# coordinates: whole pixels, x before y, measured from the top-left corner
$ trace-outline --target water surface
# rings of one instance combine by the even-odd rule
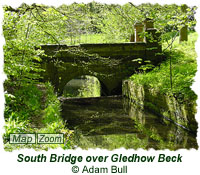
[[[181,148],[188,149],[193,148],[197,149],[198,147],[196,139],[196,136],[192,134],[171,122],[166,123],[164,119],[144,110],[133,104],[129,103],[129,101],[120,97],[103,97],[99,98],[88,98],[64,100],[63,104],[62,109],[63,116],[66,122],[69,129],[73,129],[75,134],[74,139],[75,145],[83,149],[94,148],[102,148],[110,150],[123,147],[127,149],[136,149],[140,148],[147,149],[152,148],[160,150],[161,149],[165,149],[176,150]]]

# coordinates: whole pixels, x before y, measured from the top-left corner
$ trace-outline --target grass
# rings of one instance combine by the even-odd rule
[[[106,34],[98,33],[100,34],[97,33],[93,34],[83,34],[78,36],[74,36],[70,38],[66,38],[63,42],[65,42],[62,44],[73,45],[83,44],[92,43],[114,43],[127,42],[125,38],[111,38],[113,37]]]
[[[145,85],[149,87],[149,88],[153,88],[158,90],[162,93],[168,94],[172,94],[177,97],[178,100],[196,100],[197,96],[196,95],[191,89],[190,87],[194,81],[194,77],[197,70],[197,60],[196,62],[197,55],[195,51],[195,43],[197,39],[197,33],[190,33],[189,36],[189,41],[180,43],[179,44],[178,37],[175,41],[172,48],[171,52],[171,54],[169,48],[166,52],[167,60],[163,62],[160,66],[155,67],[152,71],[148,72],[138,73],[131,76],[130,79],[134,81],[135,83]],[[170,76],[170,61],[169,57],[171,56],[172,62],[172,87],[171,89]],[[162,47],[165,48],[167,44],[165,42]]]

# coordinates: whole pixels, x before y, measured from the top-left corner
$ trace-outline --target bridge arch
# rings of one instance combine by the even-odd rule
[[[89,75],[97,77],[101,83],[104,90],[104,95],[116,95],[121,93],[122,85],[122,81],[130,76],[136,72],[141,65],[147,64],[147,61],[154,65],[156,65],[161,62],[162,62],[163,58],[161,55],[162,50],[161,46],[159,42],[159,35],[153,27],[152,21],[145,21],[145,30],[151,38],[147,37],[143,39],[140,38],[140,30],[142,25],[136,24],[135,27],[135,42],[125,43],[110,43],[88,44],[82,44],[74,46],[60,45],[42,45],[41,48],[46,53],[41,56],[42,60],[41,67],[45,70],[42,74],[44,81],[50,81],[54,86],[56,91],[61,95],[65,86],[67,82],[76,77],[83,75]],[[138,62],[139,59],[143,61]]]
[[[76,77],[73,78],[67,82],[66,83],[63,89],[63,90],[62,94],[67,97],[73,96],[82,97],[92,97],[103,96],[107,96],[108,94],[108,90],[105,84],[95,76],[93,75],[89,75],[86,74]]]

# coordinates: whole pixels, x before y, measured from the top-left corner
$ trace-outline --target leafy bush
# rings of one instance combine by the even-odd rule
[[[60,103],[57,97],[54,93],[52,85],[49,82],[44,85],[31,85],[23,87],[15,92],[15,96],[11,95],[12,94],[5,93],[6,102],[5,113],[4,112],[5,118],[5,132],[3,136],[5,145],[5,149],[11,151],[15,149],[28,148],[33,148],[39,150],[47,150],[50,148],[56,148],[61,146],[63,149],[67,149],[72,148],[72,143],[70,139],[73,132],[67,129],[63,120],[60,113]],[[8,143],[9,139],[9,133],[64,133],[66,143],[61,145],[57,144],[49,145],[50,144],[44,145],[11,145]],[[36,121],[33,120],[40,120],[36,122],[43,123],[40,127],[33,127],[33,125]]]
[[[20,121],[27,120],[29,119],[31,115],[38,115],[41,109],[41,103],[40,101],[42,93],[39,90],[36,85],[33,84],[31,85],[24,86],[19,89],[15,90],[13,93],[14,95],[6,93],[5,94],[6,103],[5,114],[4,112],[5,116],[6,119],[10,118],[11,114],[13,119],[17,119]]]
[[[53,88],[50,84],[51,83],[46,83],[45,85],[46,89],[46,93],[45,91],[46,96],[45,109],[43,111],[44,115],[43,113],[42,121],[45,125],[48,130],[48,132],[53,133],[51,132],[55,133],[58,132],[65,127],[63,120],[62,121],[60,110],[61,110],[60,105],[60,103],[57,97],[54,93]]]
[[[28,128],[28,121],[22,121],[24,122],[17,120],[19,119],[13,119],[13,118],[11,115],[10,117],[6,122],[5,127],[4,125],[5,130],[5,134],[3,136],[4,140],[4,144],[5,143],[9,141],[9,134],[14,133],[26,133],[31,131]]]
[[[172,49],[172,52],[168,51],[167,50],[166,55],[168,59],[164,62],[158,67],[156,67],[151,71],[147,73],[141,73],[135,74],[129,78],[132,80],[136,83],[145,85],[151,88],[153,88],[157,89],[163,93],[171,93],[175,96],[180,100],[195,100],[197,96],[196,95],[191,89],[190,87],[193,83],[194,79],[193,79],[197,70],[197,66],[196,59],[197,56],[195,50],[195,43],[197,39],[197,33],[191,33],[189,36],[189,41],[187,42],[178,43],[178,38],[175,42]],[[171,89],[170,78],[170,62],[169,58],[171,55],[172,61],[172,81],[173,85]]]
[[[31,117],[35,115],[39,115],[41,110],[41,105],[40,101],[41,97],[41,93],[37,87],[35,86],[37,85],[31,84],[33,85],[29,85],[21,87],[21,88],[14,91],[15,96],[11,94],[5,93],[5,97],[6,101],[4,114],[5,120],[5,126],[4,142],[10,141],[9,140],[9,134],[12,133],[27,133],[32,131],[32,128],[30,128],[30,121]]]

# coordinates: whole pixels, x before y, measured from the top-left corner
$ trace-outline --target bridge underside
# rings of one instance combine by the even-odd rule
[[[115,95],[121,93],[121,88],[122,80],[130,76],[135,73],[138,68],[147,61],[151,61],[151,64],[155,65],[162,61],[158,53],[162,52],[161,51],[161,47],[156,43],[147,44],[147,43],[142,42],[140,43],[129,43],[107,44],[82,44],[78,46],[54,45],[42,45],[42,48],[45,52],[45,56],[41,56],[43,61],[42,62],[42,68],[46,70],[42,74],[45,81],[50,81],[54,86],[56,91],[60,94],[62,94],[64,87],[66,83],[73,79],[82,75],[89,75],[97,77],[101,83],[105,95]]]

